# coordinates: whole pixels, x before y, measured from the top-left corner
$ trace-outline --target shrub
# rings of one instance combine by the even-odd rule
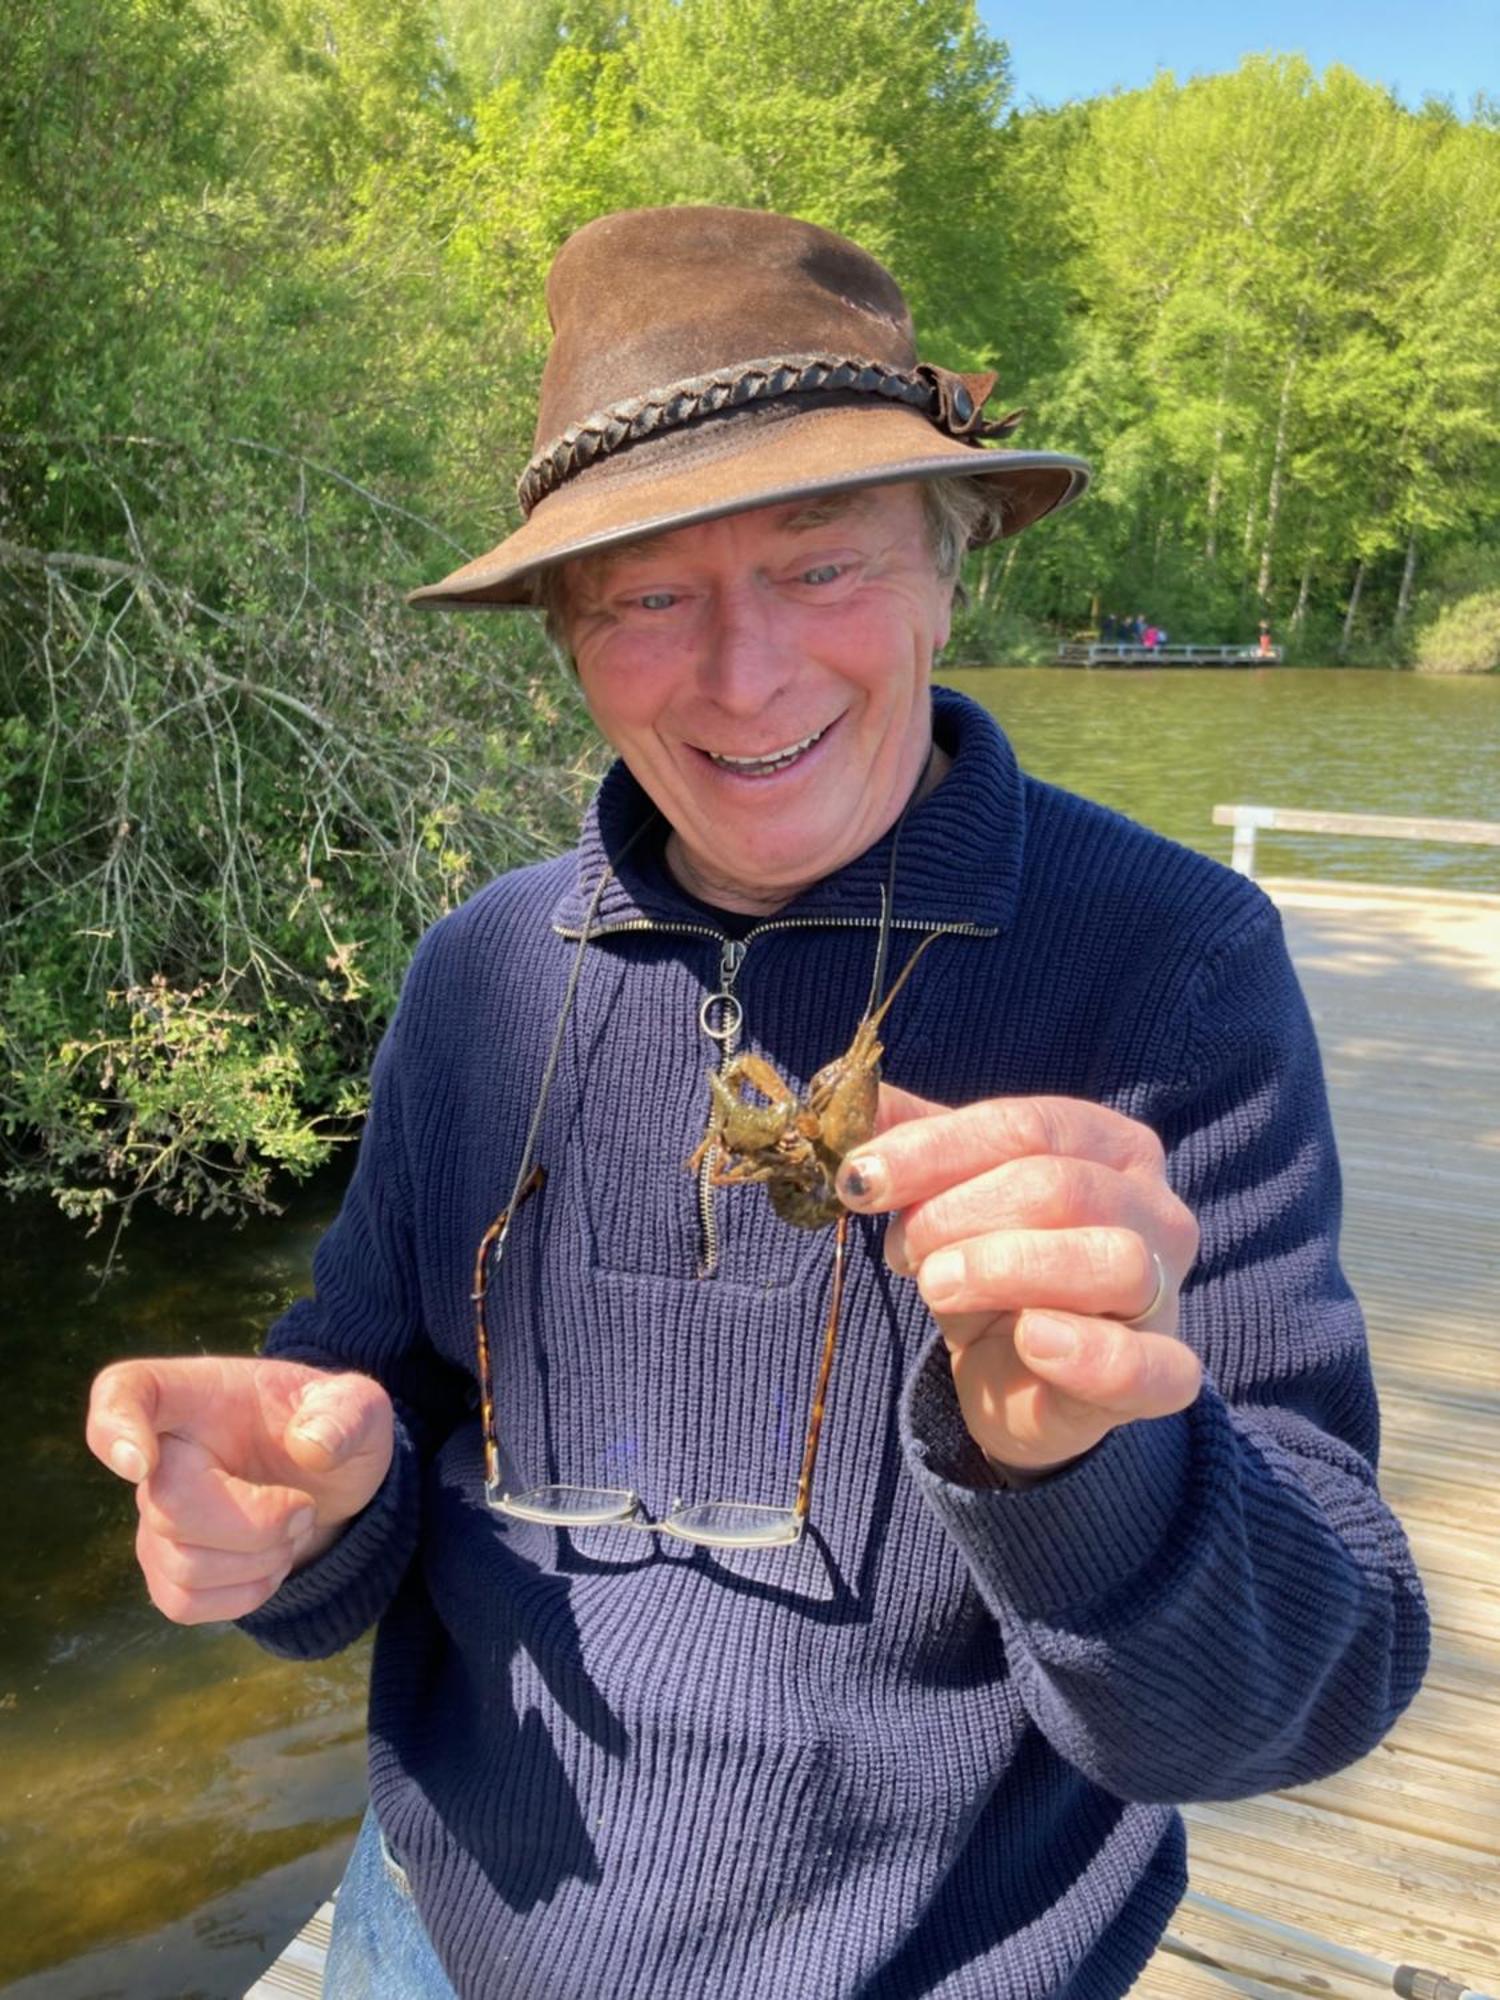
[[[1500,669],[1500,589],[1473,594],[1444,609],[1415,639],[1414,664],[1419,673],[1488,673]]]
[[[391,579],[439,573],[453,557],[407,509],[387,505],[297,456],[235,447],[199,454],[139,439],[85,448],[12,449],[7,462],[12,496],[42,487],[25,542],[0,536],[0,1189],[49,1191],[70,1214],[121,1219],[142,1194],[178,1211],[267,1208],[275,1173],[306,1174],[358,1120],[359,1086],[418,934],[491,875],[557,849],[571,838],[600,755],[575,685],[529,618],[451,619],[407,612]],[[119,525],[85,515],[101,492],[116,497]]]

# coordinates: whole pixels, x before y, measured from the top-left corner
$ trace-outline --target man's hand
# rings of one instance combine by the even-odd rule
[[[187,1624],[241,1618],[267,1601],[291,1571],[327,1548],[381,1486],[393,1453],[393,1411],[382,1385],[359,1373],[333,1374],[295,1362],[249,1358],[195,1358],[131,1360],[105,1368],[93,1384],[86,1438],[96,1456],[136,1487],[140,1519],[136,1547],[151,1599],[168,1618]]]
[[[914,1277],[944,1336],[965,1424],[991,1462],[1025,1474],[1054,1470],[1086,1452],[1119,1425],[1184,1409],[1196,1399],[1202,1378],[1198,1358],[1175,1337],[1178,1289],[1197,1252],[1195,1219],[1166,1184],[1162,1146],[1150,1129],[1100,1105],[1063,1097],[998,1098],[950,1110],[882,1084],[878,1135],[845,1162],[838,1186],[848,1206],[859,1211],[898,1211],[887,1230],[884,1255],[894,1271]]]

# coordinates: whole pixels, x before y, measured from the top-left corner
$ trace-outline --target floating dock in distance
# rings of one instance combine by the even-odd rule
[[[1255,644],[1244,646],[1164,646],[1153,648],[1135,645],[1094,642],[1071,642],[1058,646],[1055,665],[1089,668],[1224,667],[1252,668],[1279,665],[1284,655],[1278,646],[1264,652]]]

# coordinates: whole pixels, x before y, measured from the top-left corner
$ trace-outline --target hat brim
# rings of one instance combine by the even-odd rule
[[[978,478],[997,490],[987,540],[1008,536],[1079,498],[1090,478],[1087,462],[1069,455],[974,445],[949,436],[915,411],[889,406],[809,410],[757,429],[705,426],[699,434],[674,437],[670,452],[622,452],[570,480],[538,504],[526,522],[488,553],[408,595],[407,602],[431,606],[513,608],[533,605],[536,574],[559,563],[732,513],[875,485],[958,475]]]

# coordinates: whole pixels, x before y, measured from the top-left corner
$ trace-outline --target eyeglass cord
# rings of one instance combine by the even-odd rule
[[[897,858],[900,839],[907,815],[921,791],[934,752],[929,750],[928,764],[924,766],[922,777],[894,825],[886,879],[881,891],[881,919],[866,1018],[873,1018],[883,991],[894,905]]]
[[[585,953],[604,894],[619,865],[660,815],[653,813],[636,829],[614,857],[607,861],[588,904],[524,1143],[506,1214],[513,1217],[533,1164],[535,1148],[580,979]],[[921,791],[920,781],[894,825],[885,883],[881,887],[881,917],[867,1014],[873,1014],[883,989],[894,903],[896,867],[900,838],[908,811]],[[509,1221],[491,1250],[492,1263],[500,1260]]]
[[[587,908],[521,1154],[518,1170],[507,1207],[507,1222],[491,1252],[492,1265],[498,1262],[509,1227],[509,1218],[515,1214],[532,1167],[535,1148],[582,971],[584,956],[604,893],[615,872],[617,862],[623,859],[656,820],[654,812],[635,830],[614,859],[606,862]]]

